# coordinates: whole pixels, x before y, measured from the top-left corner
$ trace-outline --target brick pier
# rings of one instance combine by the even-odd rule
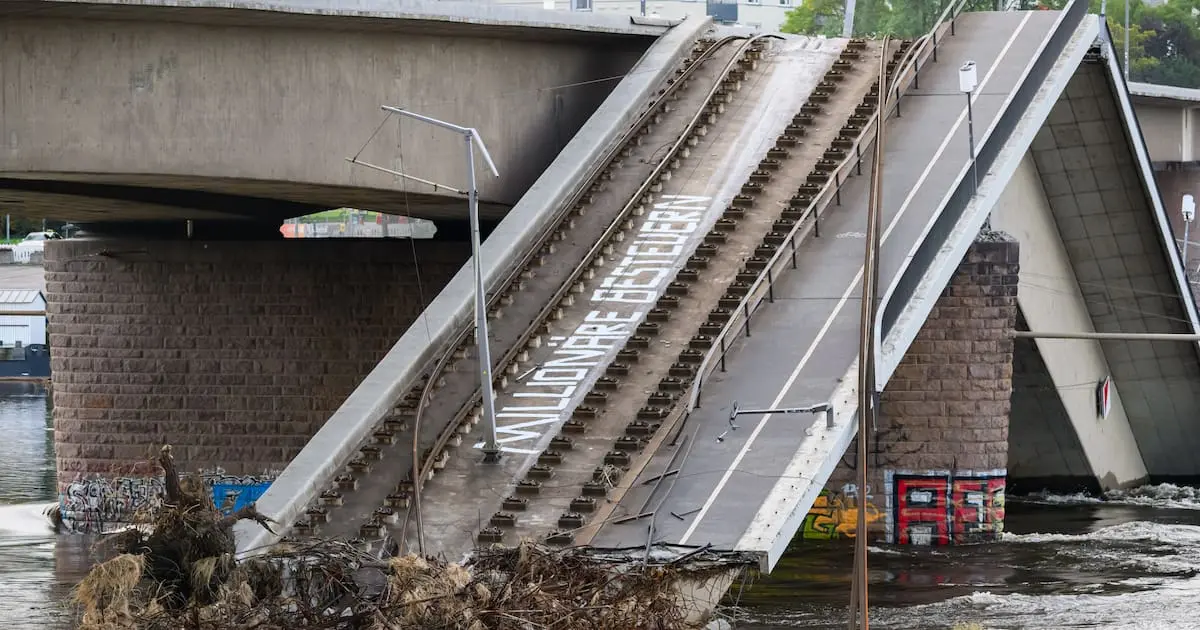
[[[902,544],[943,544],[977,542],[995,538],[1002,531],[1008,444],[1008,428],[1013,369],[1013,342],[1010,335],[1017,315],[1018,242],[1003,233],[988,233],[972,245],[881,396],[881,418],[868,450],[869,485],[865,499],[871,537]],[[856,481],[857,443],[848,449],[804,525],[801,536],[812,539],[852,536],[860,502]]]
[[[112,520],[115,510],[104,505],[132,507],[144,492],[141,479],[155,472],[147,463],[161,444],[170,442],[182,471],[218,471],[219,480],[256,482],[283,468],[418,316],[424,301],[431,300],[470,255],[466,243],[416,242],[421,288],[414,270],[414,251],[409,241],[332,239],[259,242],[72,240],[47,242],[45,271],[51,345],[58,480],[66,502],[83,509],[112,512],[95,518]]]

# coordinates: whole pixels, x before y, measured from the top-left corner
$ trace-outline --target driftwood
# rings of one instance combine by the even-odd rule
[[[75,599],[81,612],[80,627],[86,630],[183,630],[284,629],[302,628],[384,630],[407,629],[524,630],[550,628],[561,630],[659,630],[683,628],[687,610],[676,589],[681,579],[694,580],[731,569],[727,564],[667,562],[648,564],[614,561],[576,549],[551,549],[526,542],[514,548],[478,549],[469,564],[461,565],[412,555],[387,559],[369,556],[350,543],[330,540],[289,541],[251,559],[235,560],[232,527],[239,519],[252,519],[268,528],[271,522],[250,505],[229,516],[221,516],[206,489],[179,477],[168,445],[157,458],[165,477],[165,501],[154,518],[152,532],[129,529],[112,540],[119,555],[95,567],[77,588]]]

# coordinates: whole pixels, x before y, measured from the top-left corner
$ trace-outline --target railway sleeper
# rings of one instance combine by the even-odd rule
[[[682,379],[677,377],[669,376],[661,379],[657,387],[658,390],[663,391],[682,391],[686,386],[686,382]]]
[[[644,444],[642,440],[633,436],[624,435],[618,437],[614,442],[614,450],[629,453],[641,451]]]
[[[584,516],[582,514],[575,512],[566,512],[561,515],[557,522],[559,527],[564,530],[571,529],[575,529],[583,527],[585,520]]]
[[[505,511],[512,512],[526,511],[528,506],[529,500],[525,497],[510,495],[504,499],[501,505],[501,509]]]
[[[686,296],[690,294],[690,286],[688,283],[679,281],[671,281],[666,288],[666,297],[675,297]],[[656,311],[670,313],[664,309],[652,309],[650,312],[652,313]],[[669,320],[669,313],[667,317]]]
[[[782,164],[780,160],[775,159],[765,158],[759,162],[758,170],[766,172],[775,171],[779,170]],[[728,212],[727,208],[726,212]]]
[[[716,255],[720,248],[715,244],[709,244],[707,243],[697,246],[696,250],[696,255],[710,258]]]
[[[491,526],[503,528],[512,528],[516,526],[517,518],[514,513],[505,511],[500,511],[493,514],[489,522]]]
[[[596,408],[589,405],[579,405],[581,406],[576,406],[572,413],[572,418],[579,419],[592,419],[598,416],[598,411]]]
[[[755,255],[767,258],[772,257],[778,249],[778,245],[768,244],[760,244],[755,251]]]
[[[557,530],[547,535],[545,539],[546,544],[556,546],[567,546],[573,544],[575,540],[574,535],[568,531],[557,531]]]
[[[756,281],[761,272],[743,269],[736,274],[735,279],[737,281],[748,282],[752,282]]]
[[[539,454],[537,462],[538,465],[546,466],[557,465],[563,463],[564,456],[561,451],[551,450],[548,449]]]
[[[768,150],[767,155],[767,159],[781,160],[789,157],[790,153],[785,147],[776,146]]]
[[[690,381],[694,378],[696,371],[696,367],[692,365],[684,364],[678,362],[671,365],[668,371],[669,375],[682,378],[686,378]]]
[[[689,257],[686,266],[697,269],[707,269],[709,265],[710,259],[708,256],[694,255]]]
[[[726,294],[736,295],[740,297],[743,297],[748,294],[751,288],[753,281],[736,280],[729,285],[726,290]]]
[[[639,334],[634,334],[626,341],[625,348],[630,349],[645,349],[649,348],[650,342],[650,337]]]
[[[669,321],[671,311],[666,309],[653,308],[648,311],[646,318],[646,321],[657,323],[664,323]]]
[[[792,120],[792,125],[809,126],[814,125],[815,117],[811,114],[807,114],[801,113],[795,115]]]
[[[592,390],[587,393],[584,398],[584,403],[589,405],[606,406],[610,397],[607,392]]]
[[[636,334],[642,336],[656,336],[659,334],[660,328],[659,324],[655,322],[644,322],[639,324],[635,330]]]
[[[615,362],[609,364],[606,368],[605,374],[609,376],[627,376],[630,372],[630,366],[625,363],[619,363]]]
[[[843,70],[831,69],[824,74],[824,81],[829,82],[839,83],[844,81],[846,77],[846,73]]]
[[[745,195],[754,195],[756,196],[762,193],[765,187],[762,182],[752,181],[748,181],[741,186],[741,193]]]
[[[571,500],[569,510],[574,513],[590,514],[595,511],[597,503],[595,497],[580,496]]]
[[[740,306],[741,300],[740,296],[726,293],[717,302],[722,306],[728,308],[736,308]]]
[[[478,544],[497,544],[503,542],[504,530],[498,527],[490,526],[481,528],[476,537]]]
[[[804,125],[797,125],[794,124],[786,126],[785,133],[790,136],[797,137],[804,137],[807,133],[807,127]]]
[[[744,264],[746,269],[760,272],[763,269],[765,269],[769,261],[766,257],[756,255],[747,258]]]
[[[763,184],[770,181],[773,175],[772,171],[757,169],[751,173],[749,178],[751,182]]]
[[[607,497],[609,487],[605,484],[598,481],[590,481],[583,484],[582,491],[582,495],[588,497]]]
[[[726,232],[730,232],[736,230],[738,223],[737,219],[721,217],[714,224],[714,229]]]
[[[798,136],[787,134],[786,133],[777,138],[776,146],[793,147],[799,143],[800,139]]]
[[[578,419],[573,418],[567,420],[563,425],[561,431],[565,434],[569,434],[580,435],[586,433],[586,424]]]
[[[686,348],[678,355],[678,363],[692,363],[699,364],[704,360],[705,353],[700,350],[692,348]]]
[[[627,425],[625,431],[626,435],[634,435],[643,436],[653,434],[659,425],[647,422],[643,420],[635,420]]]
[[[677,295],[663,295],[656,300],[655,305],[657,309],[669,309],[673,310],[678,308],[680,304],[680,297]],[[693,280],[696,278],[689,278]]]
[[[634,363],[638,362],[641,353],[636,349],[630,348],[619,350],[616,357],[617,361],[627,363]]]
[[[620,379],[610,376],[600,376],[597,380],[594,386],[594,389],[608,391],[616,391],[619,387],[621,382]]]
[[[515,490],[518,494],[525,495],[536,495],[540,494],[542,487],[542,481],[535,479],[527,478],[516,483]]]
[[[714,342],[713,337],[707,334],[695,334],[689,341],[689,347],[700,349],[707,349],[712,347]]]

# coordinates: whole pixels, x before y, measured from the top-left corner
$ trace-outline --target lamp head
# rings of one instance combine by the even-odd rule
[[[958,70],[960,91],[967,93],[972,93],[975,89],[977,85],[977,76],[976,63],[973,61],[966,61]]]

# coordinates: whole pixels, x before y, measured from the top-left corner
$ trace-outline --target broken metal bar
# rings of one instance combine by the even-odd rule
[[[650,477],[643,481],[641,485],[647,485],[660,479],[679,473],[679,469],[678,468],[670,470],[661,474]]]
[[[703,508],[694,508],[694,509],[681,513],[677,513],[673,511],[669,513],[676,518],[680,520],[685,520],[685,517],[700,511]]]
[[[806,407],[793,407],[770,409],[741,409],[739,404],[735,401],[728,420],[730,428],[716,437],[718,442],[723,442],[728,433],[740,427],[735,422],[735,418],[740,415],[788,414],[811,413],[825,413],[828,428],[834,428],[834,422],[832,405],[828,402],[821,403]]]
[[[414,176],[398,171],[366,162],[350,157],[344,159],[353,164],[362,166],[416,182],[428,185],[433,187],[435,192],[440,189],[463,195],[467,194],[467,192],[456,188]]]
[[[1195,342],[1200,341],[1200,334],[1180,333],[1112,333],[1090,332],[1054,332],[1032,331],[1012,331],[1013,338],[1060,339],[1107,340],[1130,341],[1166,341]]]

